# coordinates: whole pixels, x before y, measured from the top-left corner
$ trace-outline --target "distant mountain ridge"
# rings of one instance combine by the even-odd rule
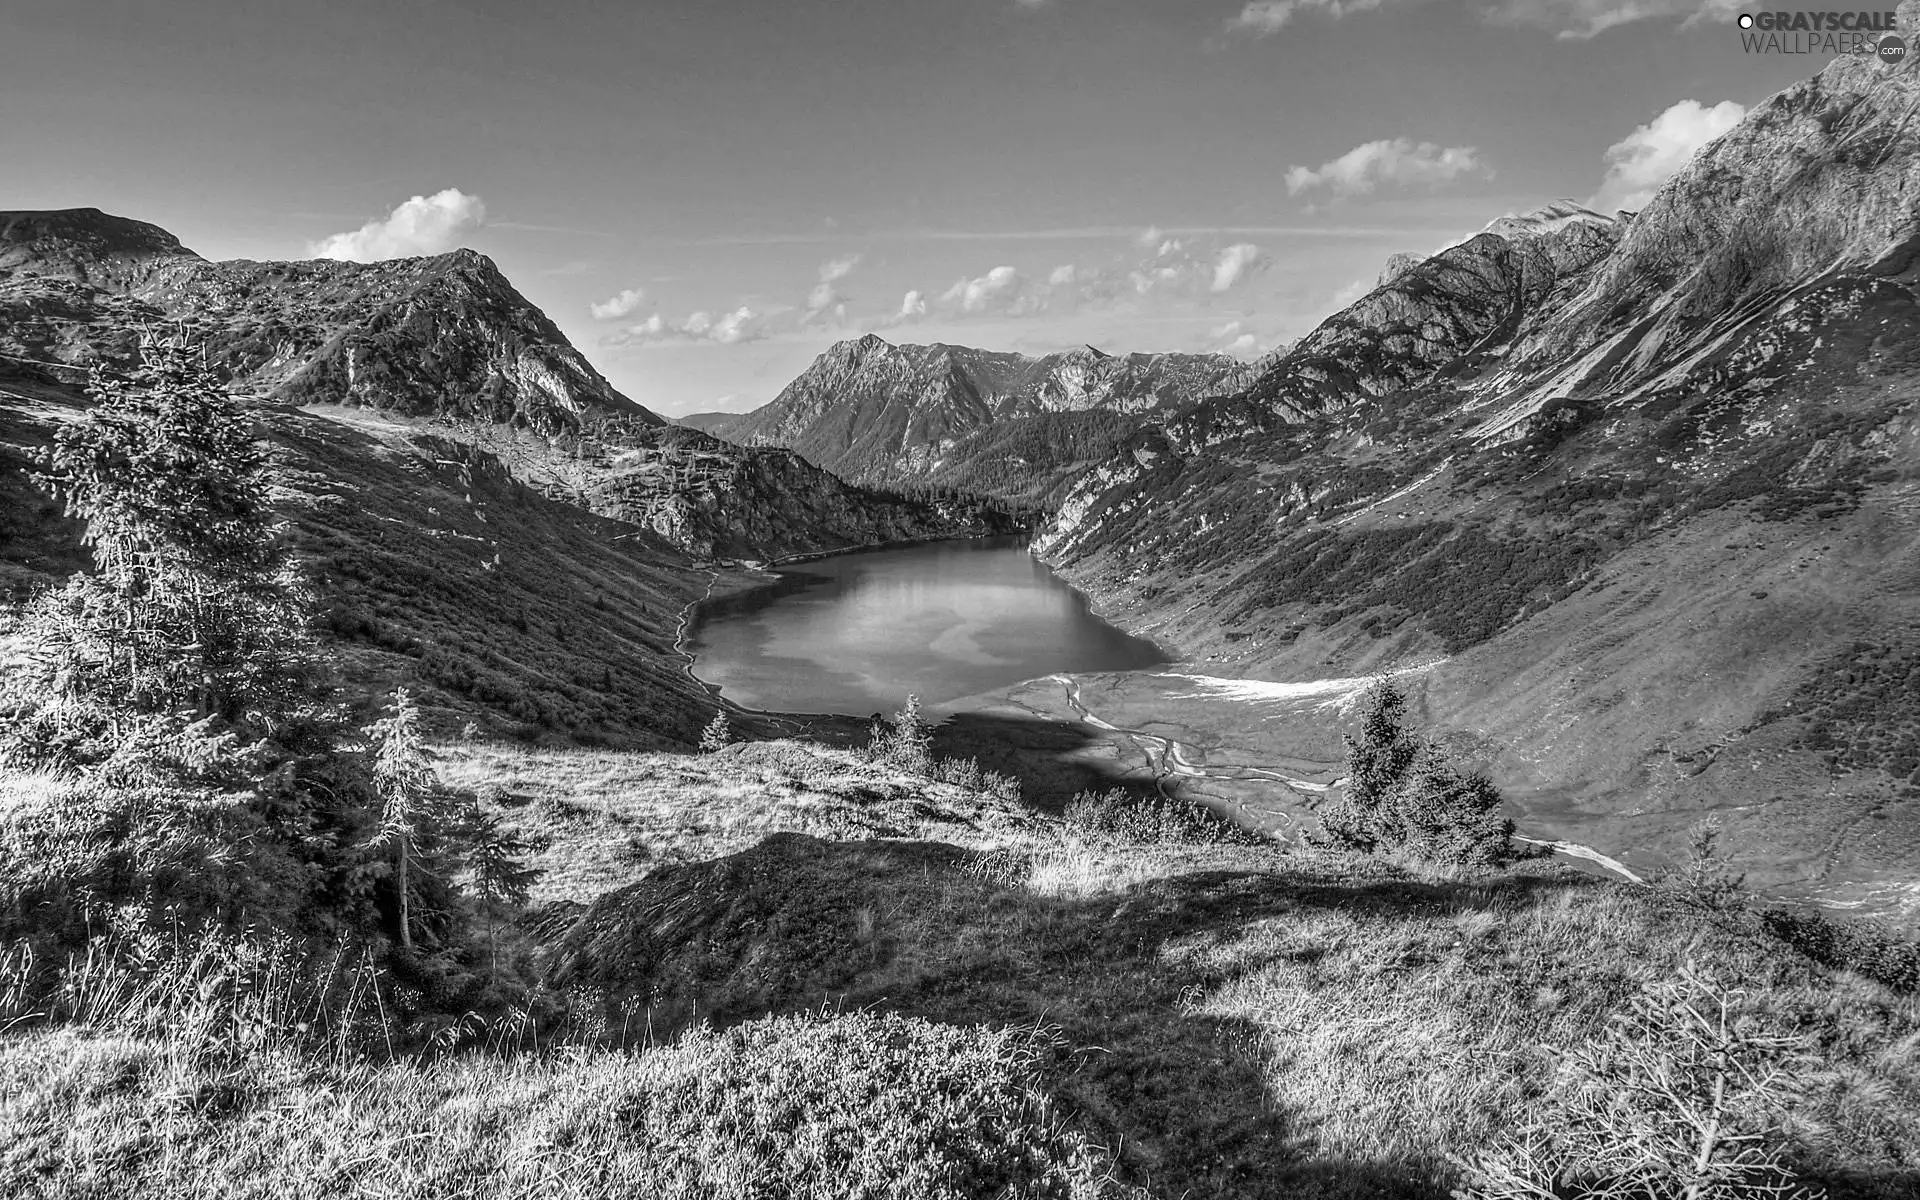
[[[1091,347],[1037,357],[943,344],[894,344],[872,334],[832,346],[769,404],[711,429],[743,445],[781,445],[846,478],[875,482],[935,481],[950,460],[968,457],[968,446],[997,426],[1048,415],[1096,412],[1132,416],[1131,427],[1152,414],[1204,396],[1237,390],[1249,376],[1248,366],[1229,356],[1205,354],[1107,354]]]

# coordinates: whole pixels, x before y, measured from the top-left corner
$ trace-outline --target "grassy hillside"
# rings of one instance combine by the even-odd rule
[[[1127,841],[838,751],[774,742],[704,756],[443,746],[446,777],[481,789],[489,810],[547,840],[534,861],[548,872],[528,913],[504,934],[570,995],[569,1050],[506,1054],[511,1028],[492,1034],[497,1051],[391,1062],[273,1054],[235,1061],[122,1029],[17,1032],[0,1042],[0,1076],[15,1099],[0,1110],[0,1179],[51,1196],[402,1192],[417,1196],[993,1195],[1019,1141],[1059,1196],[1104,1174],[1154,1197],[1443,1197],[1466,1159],[1562,1109],[1555,1056],[1595,1044],[1634,997],[1690,964],[1731,991],[1747,1022],[1800,1039],[1795,1100],[1761,1122],[1788,1163],[1836,1197],[1905,1197],[1920,1178],[1920,1000],[1814,965],[1741,914],[1715,914],[1674,895],[1610,884],[1535,861],[1462,876],[1273,845]],[[922,1161],[975,1182],[948,1192],[881,1181]],[[683,1035],[707,1019],[734,1032]],[[1003,1151],[977,1158],[977,1136]]]

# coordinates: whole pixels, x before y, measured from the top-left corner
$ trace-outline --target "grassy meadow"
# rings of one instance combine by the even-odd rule
[[[538,965],[568,1010],[553,1032],[535,1038],[509,1022],[399,1056],[205,1034],[225,984],[186,987],[169,1022],[101,1018],[47,1027],[15,1011],[0,1062],[0,1194],[60,1196],[932,1196],[1055,1195],[1441,1197],[1462,1181],[1464,1162],[1557,1112],[1556,1057],[1603,1041],[1608,1024],[1643,990],[1691,966],[1732,994],[1743,1019],[1796,1038],[1793,1096],[1764,1120],[1782,1158],[1832,1196],[1906,1197],[1920,1178],[1920,1001],[1850,974],[1834,974],[1766,935],[1749,915],[1575,874],[1537,859],[1471,874],[1266,844],[1221,844],[1206,829],[1165,828],[1147,842],[901,772],[848,751],[766,742],[699,755],[441,746],[441,774],[541,841],[531,861],[545,872],[528,907],[501,932],[503,951]]]

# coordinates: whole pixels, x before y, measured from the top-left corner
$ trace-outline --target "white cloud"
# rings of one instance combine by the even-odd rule
[[[1621,25],[1645,20],[1683,18],[1682,28],[1731,19],[1750,5],[1744,0],[1481,0],[1476,6],[1480,19],[1488,23],[1542,29],[1563,40],[1584,40]],[[1299,17],[1312,16],[1334,20],[1387,7],[1407,7],[1421,0],[1246,0],[1238,14],[1226,21],[1227,34],[1262,39],[1279,34]]]
[[[355,231],[336,234],[309,245],[311,257],[368,263],[397,258],[444,253],[456,247],[463,236],[486,222],[485,206],[479,198],[449,187],[431,196],[416,195],[398,206],[383,220],[371,221]]]
[[[896,318],[903,321],[926,315],[928,310],[927,302],[922,292],[918,289],[906,291]]]
[[[639,309],[646,302],[646,292],[639,288],[627,288],[605,301],[592,303],[589,310],[595,319],[609,320],[627,317]]]
[[[1077,276],[1076,266],[1070,264],[1064,264],[1054,268],[1049,275],[1048,280],[1049,285],[1055,287],[1071,286],[1076,280]]]
[[[1615,27],[1649,19],[1684,18],[1683,28],[1716,21],[1729,21],[1746,6],[1743,0],[1491,0],[1482,10],[1483,19],[1491,23],[1532,27],[1548,30],[1561,40],[1586,40]]]
[[[754,338],[758,332],[756,324],[758,314],[746,306],[742,306],[716,320],[708,334],[711,340],[725,344],[731,344]]]
[[[841,303],[846,298],[833,286],[852,272],[862,259],[860,255],[855,254],[829,260],[819,266],[818,281],[808,295],[806,309],[809,316]]]
[[[1335,196],[1349,196],[1371,192],[1380,185],[1438,185],[1469,174],[1488,174],[1474,146],[1442,147],[1432,142],[1414,143],[1410,138],[1403,137],[1366,142],[1316,168],[1293,165],[1284,177],[1289,194],[1323,188]]]
[[[1314,13],[1333,19],[1380,8],[1387,0],[1249,0],[1238,15],[1227,22],[1228,33],[1263,38],[1278,34],[1297,14]]]
[[[1221,250],[1216,258],[1210,290],[1215,293],[1224,293],[1238,284],[1247,274],[1265,261],[1265,256],[1259,247],[1251,243],[1242,242],[1231,245]]]
[[[1235,319],[1211,331],[1211,347],[1214,352],[1227,354],[1239,357],[1256,357],[1260,354],[1261,338],[1245,326],[1243,322]]]
[[[1143,267],[1130,272],[1129,277],[1136,295],[1145,296],[1155,291],[1180,282],[1185,273],[1180,267],[1169,265]]]
[[[1017,306],[1025,279],[1015,267],[1003,265],[993,268],[984,275],[975,279],[958,281],[942,296],[943,300],[957,302],[963,312],[974,313]]]
[[[1690,98],[1670,106],[1649,123],[1638,128],[1606,150],[1607,173],[1588,205],[1603,212],[1619,209],[1637,210],[1643,207],[1666,180],[1684,167],[1702,146],[1735,126],[1745,116],[1744,106],[1728,100],[1709,108]]]
[[[687,342],[706,341],[729,345],[763,337],[762,314],[744,305],[717,317],[705,310],[695,311],[677,324],[668,322],[658,313],[649,316],[645,321],[626,326],[601,340],[604,346],[622,346],[653,342]]]

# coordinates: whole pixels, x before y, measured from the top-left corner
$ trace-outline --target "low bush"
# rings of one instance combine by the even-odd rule
[[[1196,803],[1175,800],[1156,793],[1139,793],[1116,788],[1099,791],[1087,790],[1076,795],[1065,810],[1064,819],[1069,827],[1081,832],[1139,844],[1211,844],[1248,845],[1263,844],[1267,839],[1219,817]]]
[[[1761,913],[1763,928],[1814,960],[1835,969],[1852,971],[1884,986],[1908,993],[1920,992],[1920,943],[1864,921],[1837,922],[1816,911],[1779,908]]]
[[[1745,997],[1691,967],[1649,985],[1607,1024],[1596,1041],[1559,1056],[1558,1070],[1541,1115],[1499,1147],[1466,1164],[1466,1185],[1454,1193],[1461,1200],[1611,1200],[1616,1197],[1680,1197],[1722,1200],[1812,1200],[1818,1193],[1800,1185],[1776,1148],[1783,1109],[1807,1083],[1813,1058],[1801,1037],[1771,1029]]]
[[[233,1195],[239,1179],[248,1195],[402,1195],[422,1200],[626,1196],[679,1200],[910,1200],[972,1200],[976,1197],[1081,1200],[1124,1194],[1108,1181],[1106,1154],[1068,1127],[1045,1090],[1058,1047],[1036,1029],[940,1025],[899,1015],[859,1014],[758,1019],[719,1033],[696,1027],[672,1045],[632,1054],[579,1047],[554,1055],[460,1055],[424,1062],[314,1064],[285,1053],[263,1053],[244,1071],[175,1052],[165,1041],[46,1031],[0,1043],[0,1094],[8,1095],[6,1152],[0,1155],[0,1194],[76,1200],[81,1197]]]
[[[889,722],[876,718],[872,725],[867,755],[869,760],[938,782],[948,783],[1010,803],[1017,803],[1021,797],[1021,787],[1017,778],[994,771],[983,771],[974,757],[939,759],[931,750],[932,727],[922,714],[918,697],[910,694],[900,712]]]

